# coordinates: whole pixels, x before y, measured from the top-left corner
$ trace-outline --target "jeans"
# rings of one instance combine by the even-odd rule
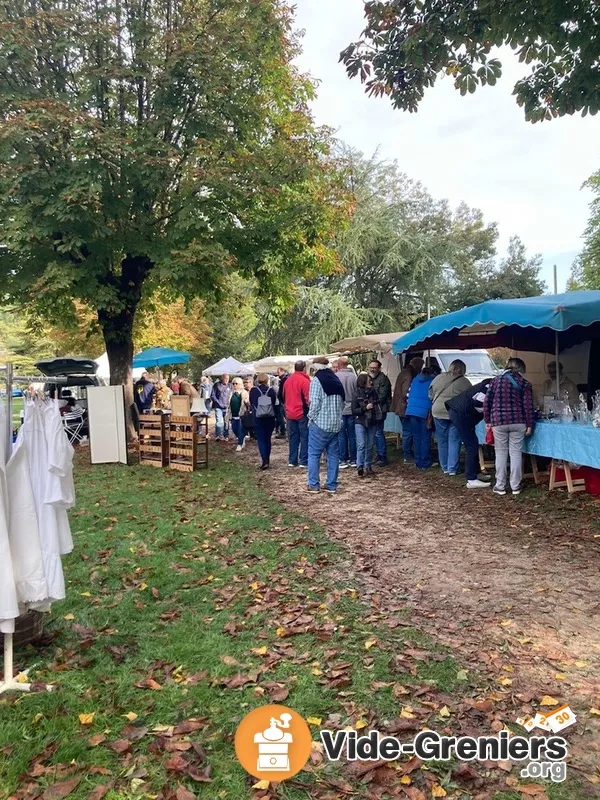
[[[255,427],[258,444],[258,449],[262,459],[263,464],[269,464],[271,451],[271,441],[275,425],[275,419],[272,417],[268,418],[256,419]]]
[[[513,491],[517,491],[520,487],[522,480],[522,449],[526,428],[526,424],[509,424],[493,427],[495,448],[496,489],[505,490],[506,484],[508,460],[510,456],[510,486]]]
[[[222,437],[228,438],[229,434],[229,425],[224,410],[219,408],[215,407],[215,434],[217,438]]]
[[[413,439],[412,428],[408,417],[400,417],[402,428],[402,445],[404,461],[414,461]]]
[[[461,440],[465,447],[465,471],[467,481],[477,480],[479,472],[479,443],[475,429],[475,423],[467,417],[459,414],[451,409],[449,412],[451,422],[457,430]]]
[[[357,443],[355,429],[355,421],[352,414],[342,416],[342,427],[339,433],[339,455],[341,463],[348,462],[354,464],[357,459]]]
[[[357,457],[356,461],[358,468],[370,468],[372,464],[372,456],[376,433],[376,425],[372,425],[368,427],[355,422],[355,431],[357,447]]]
[[[233,432],[237,439],[239,446],[243,445],[245,439],[246,433],[244,429],[240,418],[233,417],[231,420],[231,425]]]
[[[283,405],[279,404],[275,406],[275,428],[278,434],[282,436],[286,436],[286,421],[284,409]]]
[[[460,462],[460,454],[461,440],[459,432],[453,424],[450,419],[435,418],[435,432],[437,441],[440,466],[444,473],[457,474],[459,470]]]
[[[288,419],[289,459],[289,463],[298,466],[298,464],[305,467],[308,465],[308,423],[307,416],[297,420]]]
[[[382,420],[376,422],[376,428],[375,441],[378,457],[380,461],[387,461],[387,446],[384,433],[384,427],[386,415],[385,413]]]
[[[327,461],[327,477],[326,488],[335,492],[338,486],[339,464],[339,441],[338,432],[326,432],[312,422],[308,429],[308,482],[309,488],[316,489],[320,488],[320,463],[321,455],[326,451]]]
[[[427,426],[426,418],[411,416],[409,418],[413,437],[413,445],[415,456],[415,465],[422,470],[428,468],[432,465],[431,448],[432,431]]]

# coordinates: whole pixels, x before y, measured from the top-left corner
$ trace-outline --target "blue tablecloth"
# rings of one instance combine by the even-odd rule
[[[588,466],[600,469],[600,428],[576,423],[567,424],[544,421],[538,421],[535,426],[532,436],[525,439],[523,452],[530,454],[567,461],[575,464]],[[485,426],[483,422],[477,426],[477,435],[481,444],[485,444]]]

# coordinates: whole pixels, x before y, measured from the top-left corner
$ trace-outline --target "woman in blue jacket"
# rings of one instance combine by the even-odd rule
[[[406,413],[413,436],[413,444],[415,463],[416,467],[423,470],[432,467],[431,446],[432,431],[427,427],[427,418],[432,407],[432,402],[429,396],[429,388],[435,376],[430,368],[424,367],[421,373],[413,379],[408,393]]]

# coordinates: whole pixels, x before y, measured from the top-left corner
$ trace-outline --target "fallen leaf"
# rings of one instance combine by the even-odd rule
[[[103,733],[99,733],[92,736],[88,741],[89,746],[95,747],[107,740],[106,737]]]
[[[271,783],[267,780],[262,779],[264,780],[259,780],[259,781],[251,787],[254,789],[261,790],[265,790],[269,788],[270,784]]]
[[[447,796],[446,790],[438,784],[434,784],[431,788],[431,793],[432,797],[437,798],[442,798]]]
[[[108,747],[118,754],[126,752],[130,749],[131,745],[130,741],[124,739],[120,739],[109,743]]]
[[[590,711],[591,714],[594,715],[600,716],[600,709],[595,708],[591,708]]]
[[[546,797],[545,789],[542,785],[536,784],[526,784],[528,785],[518,786],[514,787],[516,791],[526,795],[533,796],[539,795],[540,796]]]
[[[267,646],[263,646],[261,647],[252,649],[251,652],[256,655],[261,656],[265,655],[267,652]]]
[[[69,613],[63,617],[66,620],[74,620],[75,618],[73,614],[71,613]]]
[[[42,795],[42,800],[61,800],[73,792],[79,784],[81,780],[81,776],[75,776],[62,782],[52,784],[52,785],[46,788]]]
[[[92,725],[95,716],[95,712],[91,713],[85,713],[79,714],[79,722],[83,725]]]
[[[135,684],[135,688],[156,690],[161,690],[162,686],[158,682],[151,678],[147,678]]]
[[[443,706],[439,711],[439,716],[443,718],[449,718],[451,713],[447,706]]]
[[[123,717],[127,719],[131,722],[135,721],[138,717],[138,715],[134,712],[126,712],[128,713],[122,715]]]
[[[110,781],[109,783],[97,785],[90,793],[87,800],[101,800],[109,790],[113,788],[114,784],[114,781]]]
[[[503,686],[511,686],[513,681],[508,678],[504,677],[497,680]]]
[[[196,795],[188,789],[182,785],[178,785],[176,792],[176,800],[196,800]]]
[[[540,701],[540,705],[543,706],[554,706],[559,704],[559,700],[551,696],[545,695],[547,696],[542,697]]]
[[[360,720],[356,722],[355,729],[360,730],[366,727],[367,727],[368,723],[364,720]]]
[[[204,720],[196,719],[189,719],[177,724],[173,730],[173,735],[182,735],[194,732],[206,727],[206,723]]]
[[[468,671],[463,669],[464,670],[459,670],[457,673],[457,680],[462,681],[467,681],[468,679]]]
[[[377,644],[377,640],[375,639],[371,639],[373,640],[367,640],[364,645],[365,649],[369,650],[371,648]]]
[[[322,721],[322,719],[320,718],[314,717],[310,716],[312,717],[308,717],[306,721],[310,725],[316,726],[320,726]]]

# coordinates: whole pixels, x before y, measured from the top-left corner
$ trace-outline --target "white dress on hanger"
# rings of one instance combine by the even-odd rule
[[[60,553],[64,555],[73,551],[73,544],[67,512],[75,503],[75,492],[73,474],[73,464],[74,450],[66,435],[56,401],[52,401],[43,408],[44,418],[44,426],[48,450],[48,465],[51,476],[48,481],[45,502],[54,506],[56,510],[59,534]]]
[[[9,634],[14,633],[14,621],[19,615],[19,609],[14,577],[8,530],[8,498],[5,473],[7,436],[6,435],[6,413],[3,405],[0,401],[0,632]]]
[[[9,504],[9,513],[8,526],[14,576],[18,601],[24,604],[45,601],[48,596],[48,587],[45,577],[35,500],[31,480],[27,452],[23,438],[21,436],[18,440],[6,470]]]
[[[45,499],[56,496],[56,483],[60,484],[60,478],[50,472],[50,461],[45,429],[45,412],[39,403],[28,403],[25,408],[24,423],[19,432],[18,443],[23,445],[26,450],[38,523],[43,565],[48,592],[47,602],[65,598],[65,587],[61,559],[61,550],[69,543],[65,541],[65,533],[57,515],[57,509]]]

